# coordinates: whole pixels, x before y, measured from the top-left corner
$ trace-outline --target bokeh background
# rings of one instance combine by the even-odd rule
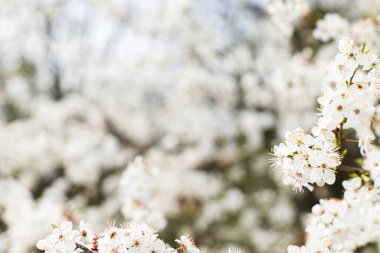
[[[350,36],[360,43],[364,37],[370,48],[380,48],[380,0],[160,0],[0,0],[0,253],[38,252],[34,244],[47,233],[51,224],[58,224],[65,219],[78,223],[82,218],[99,229],[114,221],[144,220],[161,230],[160,237],[172,244],[179,235],[189,233],[201,249],[207,252],[227,252],[228,248],[238,248],[247,253],[285,252],[287,245],[304,242],[303,226],[305,215],[320,197],[341,196],[342,188],[326,187],[299,194],[282,185],[281,176],[270,166],[270,148],[281,140],[285,132],[300,126],[307,130],[314,124],[318,112],[316,99],[327,84],[325,76],[327,63],[333,59],[339,38]]]

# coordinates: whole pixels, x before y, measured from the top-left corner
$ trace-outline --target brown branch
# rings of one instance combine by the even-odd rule
[[[346,165],[342,165],[338,167],[337,168],[338,171],[343,171],[349,173],[356,173],[354,172],[361,173],[368,173],[368,171],[358,167],[354,167]]]
[[[342,126],[343,124],[341,123],[339,128],[338,129],[338,135],[337,133],[338,137],[338,145],[341,146],[342,144],[343,131]]]
[[[95,252],[80,244],[76,243],[76,249],[81,249],[83,253],[95,253]]]

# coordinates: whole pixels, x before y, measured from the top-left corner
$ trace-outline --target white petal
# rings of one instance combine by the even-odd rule
[[[322,179],[316,182],[316,184],[320,187],[324,186],[325,184],[325,183]]]
[[[46,248],[46,242],[44,238],[43,240],[39,240],[36,244],[36,247],[41,250],[45,250]]]
[[[361,183],[362,183],[360,178],[358,177],[355,178],[350,181],[352,181],[352,185],[354,189],[359,189],[361,185]]]
[[[335,182],[335,178],[336,178],[334,171],[333,171],[329,169],[328,169],[324,171],[323,175],[323,179],[326,183],[331,185],[332,184]]]
[[[311,182],[316,182],[320,181],[321,177],[322,179],[321,171],[322,173],[321,169],[317,168],[313,168],[312,170],[311,168],[310,174],[310,178]]]
[[[62,249],[64,249],[66,251],[74,251],[76,247],[76,245],[74,241],[75,240],[67,240],[65,241],[64,241],[62,245]]]
[[[342,186],[343,186],[345,190],[351,190],[351,182],[348,180],[346,180],[342,182]]]

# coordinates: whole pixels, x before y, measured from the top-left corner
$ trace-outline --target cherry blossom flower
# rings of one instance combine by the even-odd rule
[[[329,81],[336,82],[340,82],[348,80],[352,77],[353,73],[357,70],[358,64],[354,58],[347,54],[346,54],[341,53],[336,55],[335,60],[334,62],[333,62],[328,65],[328,75],[327,77]]]
[[[194,241],[190,238],[187,236],[181,236],[180,239],[177,239],[176,242],[180,244],[181,248],[185,251],[191,253],[198,253],[200,252],[198,248],[195,245]]]
[[[76,238],[79,234],[78,231],[72,230],[72,222],[64,222],[58,227],[54,227],[52,234],[44,239],[38,241],[36,245],[38,249],[53,253],[73,253],[76,248]]]

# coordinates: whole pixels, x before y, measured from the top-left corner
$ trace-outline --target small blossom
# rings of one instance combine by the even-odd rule
[[[72,222],[64,222],[58,227],[54,228],[52,234],[44,239],[38,241],[36,245],[38,249],[43,250],[47,252],[66,253],[71,253],[75,250],[76,246],[75,241],[79,231],[72,231]]]
[[[335,61],[329,64],[328,67],[328,80],[334,82],[340,82],[348,80],[352,77],[354,73],[358,66],[358,64],[354,58],[346,54],[341,53],[337,55],[336,54]]]
[[[198,253],[200,252],[198,248],[195,245],[192,239],[187,236],[181,236],[180,239],[177,239],[176,242],[179,243],[182,249],[190,253]]]

